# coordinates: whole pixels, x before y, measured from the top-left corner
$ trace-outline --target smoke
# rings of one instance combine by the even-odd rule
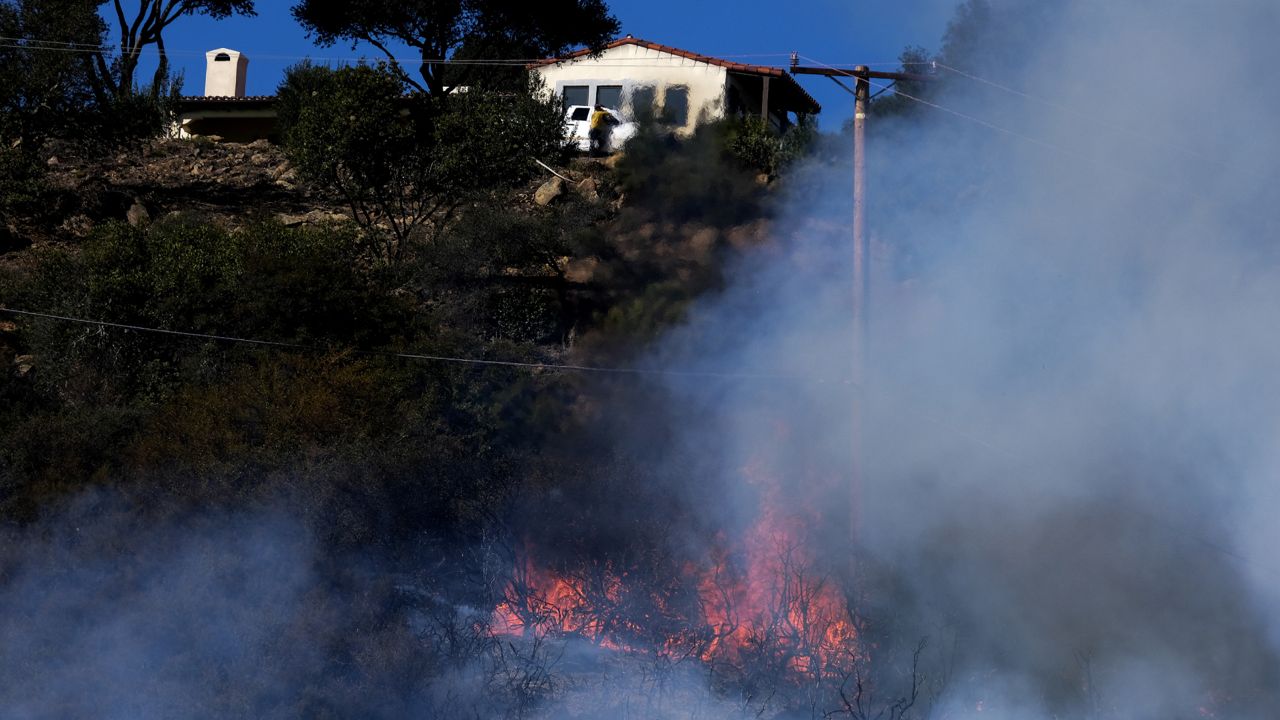
[[[776,243],[741,260],[723,292],[705,301],[654,352],[649,365],[742,376],[674,376],[651,396],[605,407],[600,428],[630,449],[613,476],[555,477],[541,507],[546,554],[614,551],[619,558],[657,537],[671,555],[635,553],[634,567],[675,567],[711,556],[720,529],[745,538],[769,501],[801,524],[818,570],[852,586],[877,686],[870,715],[910,687],[913,651],[927,638],[917,667],[921,693],[911,718],[1273,718],[1280,712],[1280,528],[1279,383],[1280,340],[1270,323],[1280,305],[1280,254],[1277,250],[1280,86],[1270,81],[1280,10],[1268,1],[997,2],[948,37],[945,64],[1029,95],[1032,99],[943,69],[930,101],[971,118],[931,109],[872,119],[870,185],[873,273],[870,366],[862,388],[851,377],[848,147],[838,147],[791,179]],[[443,561],[400,583],[374,564],[347,574],[333,570],[299,522],[279,512],[212,515],[157,522],[92,496],[65,516],[10,538],[0,569],[0,701],[6,717],[364,717],[729,718],[790,710],[805,718],[843,710],[828,693],[717,674],[695,660],[671,665],[652,655],[619,653],[579,639],[495,638],[476,631],[492,608],[459,606],[430,578]],[[854,406],[864,419],[857,488],[850,486]],[[847,531],[856,506],[857,544]]]
[[[182,525],[126,519],[116,501],[93,494],[40,532],[35,530],[11,537],[4,566],[9,573],[0,595],[0,702],[8,718],[90,717],[109,718],[222,717],[247,714],[321,666],[316,646],[298,641],[299,612],[312,585],[309,542],[296,523],[268,514],[202,518]]]
[[[1267,79],[1280,12],[1272,2],[995,3],[979,22],[953,28],[945,63],[1033,98],[942,69],[945,85],[929,100],[971,118],[933,109],[873,120],[870,183],[874,266],[871,357],[866,394],[849,393],[850,304],[847,169],[844,161],[817,165],[796,182],[778,251],[745,261],[724,295],[702,306],[660,352],[670,366],[779,374],[771,382],[672,382],[670,392],[712,419],[681,441],[718,458],[717,489],[745,488],[740,469],[761,459],[792,471],[795,497],[809,495],[814,467],[849,478],[850,406],[859,401],[867,431],[858,496],[860,576],[870,628],[892,629],[880,651],[930,637],[924,660],[932,717],[1274,717],[1280,708],[1280,566],[1274,562],[1279,395],[1274,387],[1280,340],[1269,325],[1280,302],[1280,266],[1276,250],[1279,86]],[[840,522],[850,487],[819,496],[829,522]],[[748,516],[756,496],[742,490],[726,499]],[[845,559],[851,549],[833,540],[826,554]]]

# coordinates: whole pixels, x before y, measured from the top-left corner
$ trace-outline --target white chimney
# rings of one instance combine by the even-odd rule
[[[205,95],[212,97],[244,97],[246,93],[246,83],[248,59],[237,51],[224,48],[206,52],[207,66]]]

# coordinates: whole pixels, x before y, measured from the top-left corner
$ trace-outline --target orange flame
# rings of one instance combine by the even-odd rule
[[[734,543],[725,532],[718,535],[705,567],[687,566],[684,575],[697,594],[701,617],[687,618],[691,632],[673,633],[658,652],[695,656],[708,663],[742,667],[745,662],[766,660],[801,676],[831,677],[849,669],[859,656],[856,628],[847,601],[835,583],[817,571],[814,554],[806,541],[817,514],[786,509],[778,483],[760,462],[742,470],[748,482],[760,491],[761,509],[753,526]],[[608,564],[582,578],[540,567],[526,543],[526,551],[491,618],[490,633],[500,636],[572,635],[586,638],[606,648],[628,652],[632,639],[645,636],[643,624],[651,617],[629,617],[623,606],[628,578]]]

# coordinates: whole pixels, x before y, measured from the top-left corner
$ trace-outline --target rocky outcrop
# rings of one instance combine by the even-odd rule
[[[344,208],[338,199],[304,186],[280,148],[263,139],[249,144],[217,143],[203,139],[189,140],[163,139],[109,157],[84,159],[70,149],[51,148],[47,166],[56,206],[48,214],[60,221],[45,228],[22,227],[23,234],[62,240],[86,237],[98,223],[115,220],[137,226],[176,212],[192,214],[232,228],[261,216],[289,218],[287,224],[303,225],[336,220]]]
[[[276,220],[287,227],[318,226],[348,222],[350,218],[345,214],[320,210],[315,210],[304,214],[296,214],[282,213],[276,216]]]

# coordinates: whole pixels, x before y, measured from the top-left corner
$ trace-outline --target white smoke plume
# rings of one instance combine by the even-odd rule
[[[862,488],[858,492],[867,617],[902,643],[929,636],[930,697],[914,708],[920,717],[1267,718],[1280,713],[1280,567],[1274,559],[1280,496],[1276,489],[1280,338],[1269,325],[1280,303],[1277,172],[1280,87],[1270,79],[1280,7],[1266,1],[1186,2],[992,2],[987,33],[953,38],[952,54],[973,65],[938,69],[945,86],[915,113],[872,119],[870,189],[874,281]],[[849,378],[848,148],[796,186],[780,252],[745,264],[724,296],[703,307],[666,348],[678,362],[799,377],[770,408],[804,444],[790,467],[837,462],[849,452],[849,398],[832,379]],[[720,453],[726,477],[771,444],[768,424],[742,420],[759,400],[756,391],[689,383],[677,386],[676,396],[711,407],[723,422],[695,431],[691,443]]]

